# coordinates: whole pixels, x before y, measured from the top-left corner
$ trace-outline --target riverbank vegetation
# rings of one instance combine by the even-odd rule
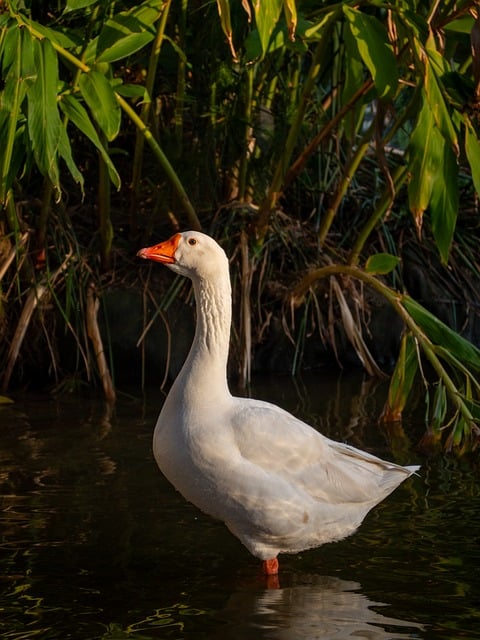
[[[291,345],[290,369],[295,374],[305,361],[307,338],[314,336],[344,365],[341,344],[346,344],[370,376],[390,376],[390,389],[382,420],[399,422],[413,387],[423,385],[427,409],[425,441],[459,451],[474,449],[480,436],[478,320],[480,151],[478,114],[480,94],[480,19],[476,2],[382,1],[349,2],[274,0],[268,3],[149,0],[135,4],[119,0],[5,0],[0,10],[0,57],[2,80],[0,103],[0,346],[3,394],[16,385],[29,385],[33,370],[64,389],[69,380],[101,384],[107,399],[115,400],[114,366],[108,323],[100,322],[107,289],[138,286],[161,318],[174,297],[188,296],[188,288],[177,282],[157,298],[139,277],[136,250],[180,229],[197,228],[216,236],[231,256],[236,310],[232,339],[234,367],[241,383],[247,386],[255,353],[275,324]],[[379,300],[394,310],[400,326],[391,363],[377,355],[372,325]],[[138,341],[147,334],[149,317]]]

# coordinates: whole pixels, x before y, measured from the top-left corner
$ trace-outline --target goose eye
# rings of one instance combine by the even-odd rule
[[[197,241],[195,238],[191,238],[188,240],[188,244],[192,246],[196,245]]]

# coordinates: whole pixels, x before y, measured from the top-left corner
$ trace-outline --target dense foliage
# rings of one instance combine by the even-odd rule
[[[421,378],[428,403],[427,428],[430,438],[464,450],[478,439],[480,351],[406,293],[402,273],[402,237],[436,252],[446,269],[453,255],[463,271],[478,272],[476,195],[480,192],[480,147],[477,122],[480,93],[480,19],[476,2],[411,0],[348,2],[276,0],[252,3],[149,0],[134,5],[122,0],[6,0],[0,9],[2,89],[0,103],[0,324],[4,390],[8,389],[21,354],[27,357],[27,331],[37,315],[53,371],[61,362],[46,317],[48,304],[56,308],[76,343],[78,368],[90,372],[94,362],[108,397],[115,397],[97,318],[99,300],[107,283],[125,276],[121,266],[152,233],[180,227],[204,228],[224,241],[238,258],[233,268],[241,319],[236,331],[241,375],[248,380],[252,343],[271,317],[261,311],[266,279],[282,281],[281,300],[305,310],[299,332],[290,331],[298,355],[311,317],[335,350],[332,317],[338,317],[364,368],[374,375],[382,374],[365,338],[365,285],[393,306],[405,326],[383,419],[399,420],[415,380]],[[328,292],[328,309],[322,311],[319,287]],[[434,382],[424,369],[427,361],[434,373]]]

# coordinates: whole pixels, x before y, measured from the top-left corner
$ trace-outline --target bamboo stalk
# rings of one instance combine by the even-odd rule
[[[171,0],[166,0],[162,10],[162,14],[157,26],[156,36],[151,50],[145,86],[147,98],[143,101],[140,113],[140,118],[145,124],[149,124],[155,79],[161,48],[164,40],[166,24],[171,4]],[[130,227],[131,232],[135,231],[135,219],[140,189],[140,179],[142,174],[143,164],[143,155],[145,138],[137,127],[133,164],[131,186]]]

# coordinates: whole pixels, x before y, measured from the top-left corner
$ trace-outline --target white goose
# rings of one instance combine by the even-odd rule
[[[228,259],[219,245],[210,237],[199,232],[190,231],[176,234],[167,241],[139,251],[137,256],[165,264],[173,271],[193,280],[197,310],[196,331],[189,354],[165,401],[154,431],[153,451],[160,470],[184,497],[206,513],[224,522],[254,556],[262,560],[264,573],[274,575],[278,572],[277,555],[282,552],[293,553],[344,538],[355,531],[369,511],[419,467],[401,467],[347,445],[332,441],[284,410],[268,402],[232,396],[228,387],[226,373],[231,323],[231,290]]]

